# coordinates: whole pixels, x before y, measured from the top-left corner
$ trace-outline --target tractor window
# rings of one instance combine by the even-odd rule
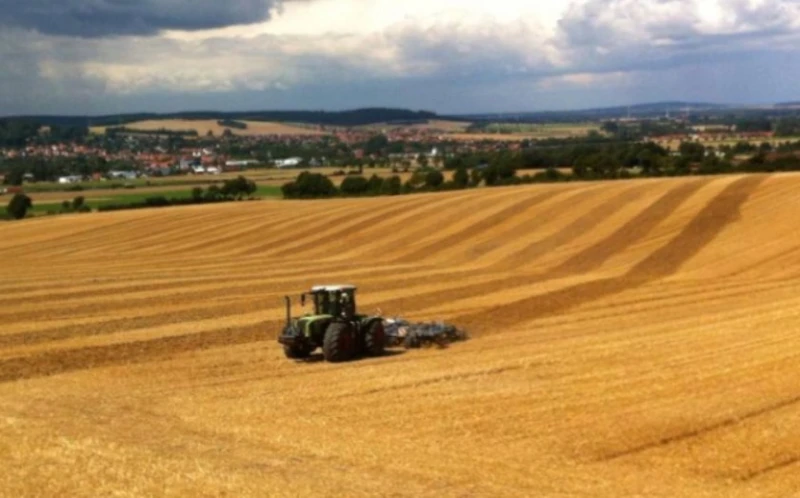
[[[323,292],[315,293],[315,299],[316,311],[315,309],[316,314],[328,314],[330,306],[330,302],[328,294]]]
[[[352,294],[344,291],[341,295],[341,303],[343,312],[349,317],[355,315],[355,305],[354,300]]]
[[[329,314],[336,316],[340,313],[340,304],[338,298],[338,292],[332,290],[329,294],[330,305]]]

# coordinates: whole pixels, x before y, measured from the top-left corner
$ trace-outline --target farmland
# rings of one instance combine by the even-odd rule
[[[155,131],[163,129],[170,131],[180,131],[195,130],[201,137],[210,132],[217,136],[221,136],[226,127],[221,125],[215,120],[188,120],[176,119],[168,120],[152,120],[129,123],[122,125],[128,130]],[[248,136],[253,135],[320,135],[324,133],[310,127],[283,123],[251,121],[241,121],[247,125],[246,129],[229,128],[234,135]],[[109,127],[92,127],[91,132],[102,134]]]
[[[71,200],[78,196],[84,197],[87,206],[93,209],[112,204],[124,205],[142,202],[148,198],[158,196],[170,199],[184,199],[192,196],[191,187],[179,189],[167,187],[148,187],[131,190],[98,190],[90,191],[84,195],[82,192],[74,193],[59,193],[33,194],[33,214],[41,214],[50,211],[57,211],[62,202]],[[277,198],[283,196],[280,187],[267,185],[260,185],[252,196],[262,198]]]
[[[800,377],[798,373],[800,308],[799,174],[698,177],[497,188],[386,198],[238,203],[34,219],[0,225],[2,321],[0,344],[0,494],[7,496],[590,496],[787,496],[800,492]],[[358,284],[360,307],[418,320],[442,318],[470,329],[474,338],[442,350],[404,351],[348,364],[297,363],[286,360],[274,340],[283,316],[282,297],[325,282]]]
[[[472,131],[458,130],[448,138],[459,140],[484,140],[517,141],[529,139],[561,139],[586,136],[591,132],[600,132],[599,123],[580,123],[570,124],[548,123],[539,124],[506,122],[485,123],[481,130]]]
[[[186,198],[191,196],[191,188],[196,187],[206,188],[213,184],[220,185],[224,181],[243,175],[257,183],[259,189],[254,196],[265,198],[282,197],[280,186],[295,179],[301,171],[311,171],[329,176],[334,184],[340,185],[347,176],[333,173],[344,171],[339,168],[316,168],[307,170],[295,169],[255,169],[232,173],[225,173],[218,175],[190,175],[160,178],[143,178],[126,181],[102,181],[84,182],[67,186],[51,182],[45,182],[26,185],[26,189],[34,204],[33,215],[40,214],[56,210],[63,201],[70,201],[76,197],[84,197],[90,207],[94,208],[108,204],[127,204],[141,201],[149,197],[160,196],[171,198]],[[396,174],[405,182],[413,175],[409,172],[394,173],[390,168],[368,168],[363,171],[366,176],[374,174],[385,178]],[[452,172],[445,171],[444,176],[448,179],[452,178]],[[78,186],[82,190],[68,190]]]

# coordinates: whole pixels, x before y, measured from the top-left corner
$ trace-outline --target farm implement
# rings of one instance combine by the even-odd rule
[[[277,341],[283,346],[285,355],[292,359],[302,359],[310,357],[313,352],[321,347],[324,360],[331,362],[341,362],[364,356],[381,356],[386,348],[403,347],[407,349],[434,346],[444,347],[451,342],[467,339],[466,332],[443,322],[412,323],[401,318],[386,318],[379,315],[365,315],[357,312],[355,297],[356,287],[351,285],[323,285],[312,287],[310,291],[300,295],[301,305],[305,308],[307,300],[313,301],[313,310],[293,318],[291,311],[291,299],[286,295],[286,323]]]

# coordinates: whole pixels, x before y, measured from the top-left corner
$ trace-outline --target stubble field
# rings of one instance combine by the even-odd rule
[[[276,201],[55,217],[1,225],[0,436],[0,496],[789,496],[800,492],[800,283],[800,238],[797,233],[799,175],[751,175],[500,188],[389,198],[311,202]],[[358,284],[360,308],[418,319],[444,319],[469,328],[474,338],[442,350],[398,351],[385,357],[344,364],[298,363],[286,360],[274,339],[283,317],[282,297],[325,282]]]

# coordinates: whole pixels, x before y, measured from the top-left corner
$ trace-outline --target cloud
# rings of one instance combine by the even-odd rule
[[[273,6],[277,5],[278,0],[0,0],[0,25],[32,29],[46,34],[85,37],[128,35],[153,35],[165,29],[190,30],[208,29],[233,25],[256,23],[267,19]]]
[[[705,100],[752,100],[758,95],[784,96],[791,88],[784,84],[756,83],[753,59],[780,60],[786,73],[797,74],[800,62],[800,2],[789,0],[576,0],[541,2],[514,0],[321,0],[296,1],[260,0],[219,2],[164,0],[60,0],[0,0],[0,101],[8,109],[115,109],[122,105],[135,105],[137,110],[160,110],[163,106],[212,107],[295,107],[336,108],[365,105],[394,105],[446,110],[483,110],[561,106],[617,104],[620,99],[696,97],[706,92]],[[714,81],[723,75],[743,83]]]

